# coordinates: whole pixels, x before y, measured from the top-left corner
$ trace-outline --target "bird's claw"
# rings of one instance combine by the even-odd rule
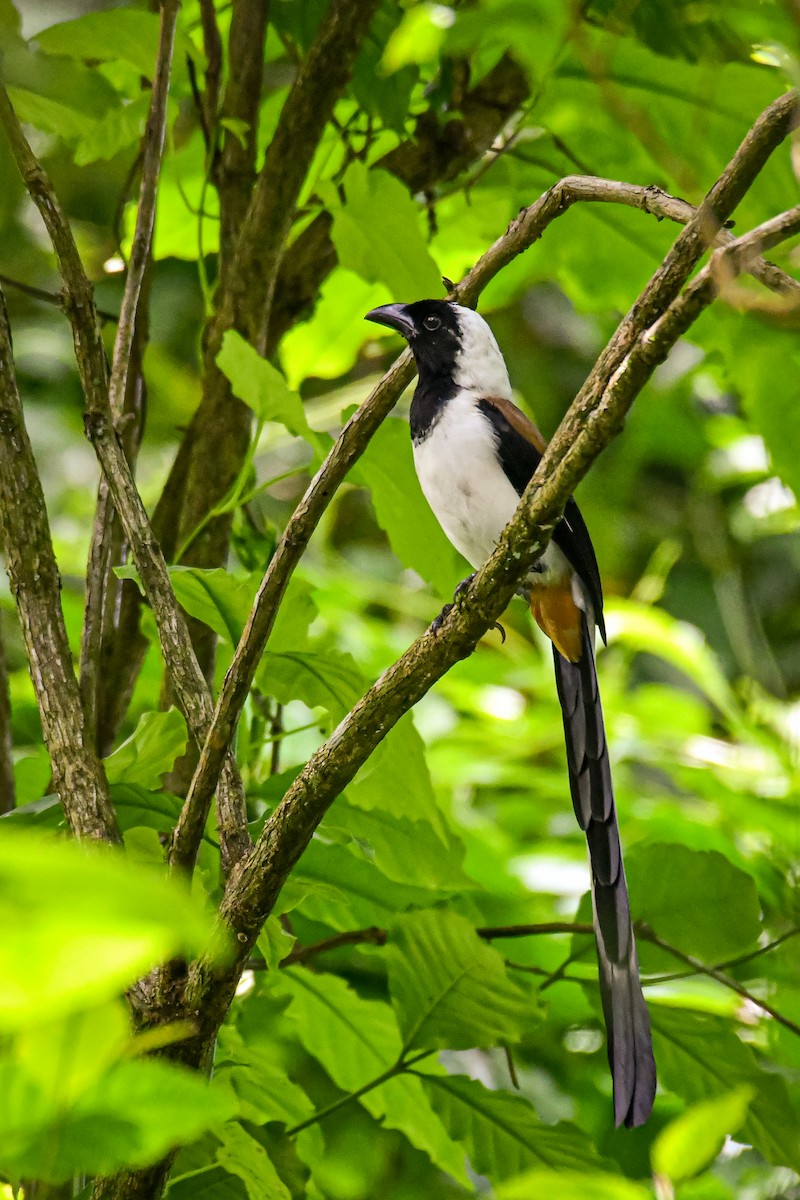
[[[430,628],[431,633],[437,635],[441,630],[448,616],[457,603],[461,595],[469,588],[475,577],[474,572],[458,584],[454,592],[453,601],[445,605],[432,622]],[[503,644],[506,638],[505,630],[500,622],[496,622],[489,628],[499,630]]]
[[[430,632],[436,636],[440,632],[447,617],[454,607],[454,603],[450,602],[444,606],[438,615],[433,620],[430,627]]]

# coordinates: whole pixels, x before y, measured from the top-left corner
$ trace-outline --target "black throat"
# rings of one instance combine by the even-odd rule
[[[436,424],[448,402],[457,394],[458,389],[450,371],[431,372],[420,365],[419,381],[410,406],[410,430],[414,446],[422,443]]]

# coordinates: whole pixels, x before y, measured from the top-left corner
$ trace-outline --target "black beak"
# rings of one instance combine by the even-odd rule
[[[409,339],[415,334],[414,324],[407,311],[407,305],[400,303],[392,303],[375,308],[366,314],[364,319],[386,326],[400,333],[404,338]]]

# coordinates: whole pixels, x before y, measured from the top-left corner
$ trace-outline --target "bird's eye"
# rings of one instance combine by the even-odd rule
[[[430,315],[425,317],[423,322],[425,329],[432,332],[438,329],[441,325],[441,319],[434,315]]]

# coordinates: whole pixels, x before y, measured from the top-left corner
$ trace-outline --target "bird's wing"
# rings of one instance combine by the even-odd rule
[[[546,440],[538,429],[521,410],[508,400],[495,397],[487,397],[479,401],[479,407],[492,424],[497,440],[498,454],[505,473],[520,496],[536,469],[547,446]],[[565,508],[564,515],[553,533],[553,540],[562,551],[587,590],[592,605],[595,621],[605,642],[602,588],[598,564],[589,533],[576,502],[571,497]]]

